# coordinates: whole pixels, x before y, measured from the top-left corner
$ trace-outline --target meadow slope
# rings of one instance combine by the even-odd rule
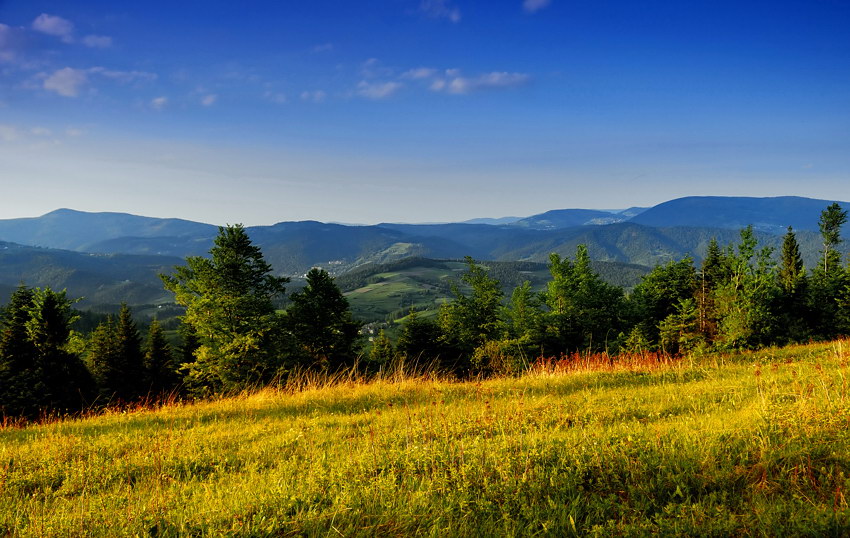
[[[565,371],[541,370],[523,377],[463,383],[429,379],[391,379],[268,391],[215,401],[185,404],[0,430],[0,535],[22,536],[129,535],[481,535],[661,534],[846,535],[850,530],[850,405],[847,382],[850,341],[685,360],[677,363],[577,364]]]

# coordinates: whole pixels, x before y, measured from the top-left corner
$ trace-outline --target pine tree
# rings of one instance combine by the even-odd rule
[[[147,389],[152,396],[167,394],[175,389],[179,381],[171,348],[166,339],[159,321],[155,317],[151,322],[148,332],[145,347],[144,366],[146,374]]]
[[[781,251],[781,255],[779,273],[779,281],[786,295],[794,295],[805,278],[805,270],[802,258],[796,236],[791,226],[789,226],[783,240]]]
[[[441,346],[441,333],[439,325],[433,321],[425,318],[412,309],[404,321],[397,341],[396,350],[410,360],[427,362],[439,359],[443,353]]]
[[[132,401],[147,393],[145,382],[144,355],[141,348],[141,336],[127,304],[122,303],[115,329],[115,335],[117,339],[118,355],[120,362],[117,366],[121,381],[120,388],[117,394],[120,398],[126,401]]]
[[[175,294],[176,302],[186,307],[184,322],[192,327],[200,344],[193,354],[194,360],[185,364],[187,379],[195,391],[202,394],[233,390],[268,381],[278,373],[281,367],[282,354],[280,348],[281,324],[273,303],[274,299],[285,292],[284,285],[289,279],[273,276],[271,266],[265,261],[259,248],[253,244],[242,225],[220,227],[209,258],[189,257],[185,266],[176,267],[174,275],[161,275],[166,288]]]
[[[576,250],[575,262],[562,258],[556,253],[551,254],[549,268],[552,278],[544,295],[545,303],[550,308],[545,317],[546,329],[544,352],[552,355],[586,349],[603,349],[607,346],[609,338],[618,335],[621,329],[621,315],[624,306],[622,289],[607,284],[591,269],[589,254],[585,245],[579,245]]]
[[[383,329],[381,329],[378,335],[373,340],[370,352],[370,361],[376,365],[384,365],[391,362],[395,355],[392,343],[385,333]]]
[[[809,288],[804,265],[793,229],[789,226],[783,240],[780,256],[780,263],[778,271],[778,279],[780,288],[776,308],[779,321],[784,330],[776,335],[781,342],[798,341],[804,341],[812,334],[808,323],[811,317],[806,299]]]
[[[439,323],[444,354],[441,358],[446,366],[449,366],[461,373],[465,373],[471,365],[471,359],[475,349],[490,340],[501,339],[505,330],[502,307],[503,293],[499,281],[489,276],[487,269],[477,263],[470,257],[466,257],[467,270],[460,277],[462,283],[469,287],[469,293],[464,292],[457,284],[452,286],[453,300],[440,306]]]
[[[837,248],[841,241],[841,226],[846,223],[848,216],[847,211],[841,209],[839,204],[833,203],[822,212],[819,223],[823,244],[821,261],[812,273],[812,277],[809,283],[808,304],[810,316],[809,322],[814,334],[823,338],[834,338],[840,333],[839,326],[835,321],[841,316],[839,303],[849,280],[847,274],[841,263],[841,256]]]
[[[26,324],[29,319],[29,311],[32,305],[33,297],[33,290],[21,285],[12,295],[0,322],[0,413],[12,416],[34,416],[38,414],[39,404],[35,393],[37,380],[36,350],[27,335]]]
[[[93,383],[90,375],[79,357],[67,351],[66,347],[71,333],[71,325],[76,318],[71,301],[67,299],[65,291],[55,292],[49,288],[33,290],[32,302],[28,310],[29,315],[25,323],[27,338],[35,349],[35,369],[37,380],[35,392],[40,410],[62,413],[77,411],[83,408],[90,400],[93,394]]]
[[[305,289],[291,295],[292,303],[286,312],[286,324],[303,356],[303,361],[309,365],[316,365],[335,370],[341,367],[353,364],[357,351],[357,343],[361,324],[353,319],[348,302],[329,274],[322,269],[314,268],[307,273]]]

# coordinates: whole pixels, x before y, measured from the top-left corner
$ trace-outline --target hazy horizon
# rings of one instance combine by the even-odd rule
[[[250,9],[231,2],[118,4],[101,0],[82,2],[0,0],[0,176],[4,189],[0,219],[38,216],[59,208],[256,225],[295,220],[372,224],[379,222],[443,222],[531,215],[554,209],[647,206],[683,196],[799,196],[850,201],[850,3],[833,1],[752,3],[716,2],[583,3],[558,0],[510,0],[484,4],[459,0],[385,0],[362,5],[337,0],[301,3],[255,2]]]

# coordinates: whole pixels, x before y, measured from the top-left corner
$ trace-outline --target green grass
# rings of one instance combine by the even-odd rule
[[[560,373],[540,371],[523,377],[463,383],[423,378],[316,384],[297,390],[268,391],[217,401],[180,405],[0,430],[0,535],[240,535],[554,535],[848,535],[850,514],[846,497],[850,483],[850,403],[847,382],[850,342],[838,342],[688,360],[675,364],[592,365]]]
[[[417,311],[436,312],[440,304],[448,300],[450,296],[448,285],[451,278],[457,279],[457,273],[463,269],[463,264],[456,262],[446,262],[446,266],[458,266],[454,271],[424,267],[419,267],[402,271],[378,273],[370,277],[368,284],[345,294],[355,318],[367,321],[385,321],[390,314],[400,318],[408,313],[413,306]]]

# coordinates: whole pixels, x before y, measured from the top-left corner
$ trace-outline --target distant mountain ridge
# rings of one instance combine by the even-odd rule
[[[157,218],[140,216],[123,213],[105,212],[92,213],[66,209],[59,209],[38,217],[0,220],[0,240],[27,245],[82,251],[88,251],[101,242],[124,237],[215,237],[217,230],[216,226],[175,218]]]
[[[797,230],[818,231],[819,214],[834,201],[791,196],[760,198],[742,197],[694,196],[672,200],[659,204],[631,218],[630,222],[650,226],[694,226],[739,229],[753,224],[754,229],[770,233],[781,234],[790,226]],[[837,202],[846,210],[850,210],[850,202]]]
[[[304,221],[246,228],[277,274],[298,278],[316,265],[339,275],[365,264],[384,264],[411,257],[462,259],[466,254],[480,260],[546,262],[551,252],[572,257],[578,244],[586,244],[593,260],[651,266],[690,255],[698,261],[712,237],[723,245],[737,242],[740,228],[753,223],[761,245],[778,248],[787,225],[795,226],[806,266],[813,267],[821,246],[816,226],[820,213],[831,201],[794,197],[762,198],[689,197],[672,200],[647,209],[637,207],[617,212],[575,209],[555,210],[501,224],[484,218],[480,223],[346,225]],[[0,294],[21,282],[67,289],[73,294],[86,296],[90,302],[119,301],[120,289],[141,302],[154,303],[165,299],[156,273],[167,272],[189,255],[206,255],[218,230],[217,226],[178,219],[162,219],[117,213],[89,213],[64,209],[33,218],[0,220],[0,262]],[[850,244],[844,243],[841,247],[845,253]]]

